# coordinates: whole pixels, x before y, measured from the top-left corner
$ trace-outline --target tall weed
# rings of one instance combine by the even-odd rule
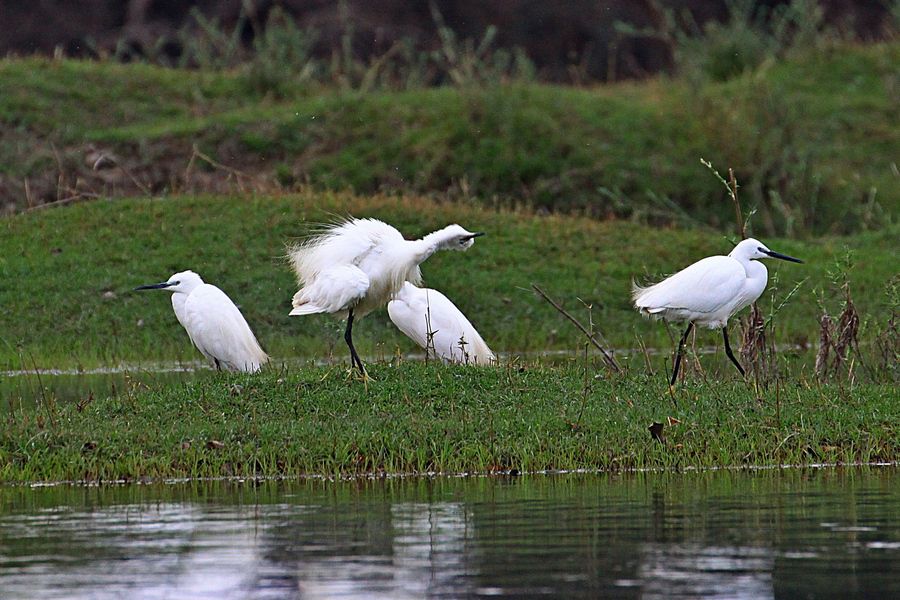
[[[825,28],[824,11],[817,0],[793,0],[789,3],[771,7],[753,0],[726,0],[727,15],[725,21],[710,20],[701,25],[696,22],[689,10],[676,11],[662,6],[658,0],[650,0],[660,21],[653,30],[638,29],[626,23],[617,23],[617,29],[621,35],[650,35],[666,42],[671,48],[675,69],[678,74],[698,83],[708,81],[726,81],[756,69],[769,60],[782,58],[794,49],[819,47],[834,34]]]
[[[820,320],[820,333],[819,346],[815,363],[815,374],[819,381],[845,377],[854,382],[857,362],[864,365],[859,345],[859,336],[861,320],[851,295],[848,274],[853,269],[852,258],[848,252],[829,274],[833,286],[839,288],[843,301],[842,309],[836,320],[829,315],[825,306],[824,293],[819,294],[823,314]],[[852,360],[850,356],[852,350],[856,360]]]
[[[181,49],[180,57],[173,66],[211,70],[239,70],[245,74],[249,85],[256,91],[282,96],[314,83],[350,90],[407,89],[443,85],[463,87],[534,79],[534,67],[522,48],[503,49],[495,46],[497,30],[491,25],[479,39],[461,38],[446,24],[437,8],[432,4],[432,13],[441,46],[435,51],[421,50],[412,39],[401,39],[381,54],[363,60],[354,50],[355,28],[352,20],[344,16],[340,41],[327,58],[321,55],[318,35],[314,30],[299,27],[291,16],[278,6],[269,11],[263,23],[259,23],[244,10],[233,27],[228,28],[194,8],[191,14],[192,22],[178,33],[176,40]],[[143,58],[152,62],[169,63],[161,51],[146,51]],[[248,44],[244,37],[252,37]]]
[[[880,380],[896,382],[900,379],[900,276],[895,276],[885,286],[885,293],[887,301],[887,316],[883,322],[875,325],[879,330],[875,338],[873,368],[876,377]]]

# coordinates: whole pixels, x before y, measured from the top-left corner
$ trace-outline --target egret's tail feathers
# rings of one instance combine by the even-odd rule
[[[636,307],[641,308],[640,303],[641,297],[645,295],[649,291],[653,288],[653,285],[647,286],[642,286],[638,284],[632,279],[632,288],[631,295]]]
[[[632,280],[632,297],[635,308],[645,316],[654,316],[658,318],[667,310],[667,307],[657,305],[652,295],[657,285],[641,286]]]
[[[646,293],[652,286],[641,286],[632,279],[632,284],[631,295],[635,308],[641,310],[645,307],[641,300]]]
[[[245,360],[245,364],[241,370],[252,373],[259,372],[263,365],[269,363],[270,357],[262,348],[254,336],[251,343],[248,344],[247,353],[249,359]]]
[[[260,355],[249,359],[246,359],[241,362],[227,365],[228,369],[227,370],[250,373],[256,373],[260,371],[263,365],[267,364],[269,361],[268,355],[260,349]]]
[[[492,366],[498,364],[498,360],[495,354],[488,346],[484,340],[479,335],[474,340],[472,351],[469,356],[470,361],[479,366]]]
[[[297,316],[304,315],[321,313],[326,312],[325,308],[313,304],[307,303],[295,307],[290,311],[289,316]]]

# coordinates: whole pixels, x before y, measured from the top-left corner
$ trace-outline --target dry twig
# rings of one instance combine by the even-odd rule
[[[601,353],[609,369],[617,373],[621,373],[622,369],[614,358],[595,337],[595,336],[576,319],[556,302],[547,295],[539,286],[533,283],[532,285],[533,289],[584,333],[589,340]],[[598,331],[597,335],[603,336]]]

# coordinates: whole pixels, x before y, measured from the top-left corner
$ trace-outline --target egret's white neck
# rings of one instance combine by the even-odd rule
[[[749,254],[742,245],[738,245],[728,256],[741,264],[744,268],[748,279],[757,279],[761,278],[764,284],[767,278],[767,270],[764,264],[757,260],[751,260]]]
[[[749,280],[762,281],[764,287],[767,280],[767,268],[760,260],[744,260],[744,266]]]
[[[416,264],[419,264],[427,259],[438,250],[448,249],[450,243],[457,239],[458,233],[449,226],[431,233],[418,240],[409,243],[415,244],[415,254]]]
[[[761,280],[764,287],[767,280],[767,269],[761,261],[751,259],[745,245],[738,245],[728,256],[740,263],[744,268],[748,279],[755,280]]]

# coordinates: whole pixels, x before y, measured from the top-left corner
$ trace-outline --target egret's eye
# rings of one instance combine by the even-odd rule
[[[762,247],[758,247],[758,251],[764,253],[766,253],[766,250]]]

